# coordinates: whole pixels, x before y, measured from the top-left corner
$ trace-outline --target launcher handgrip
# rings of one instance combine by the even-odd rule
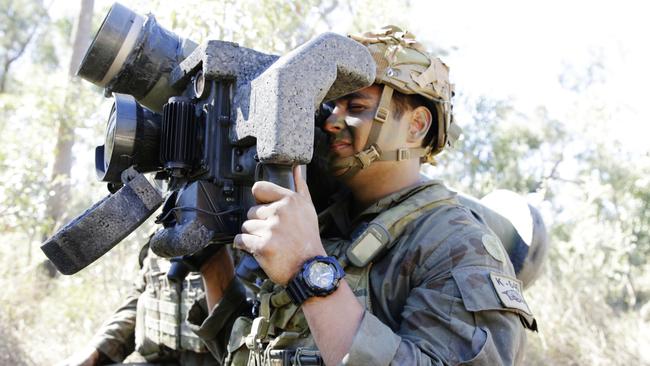
[[[68,275],[73,274],[86,267],[111,249],[145,221],[163,202],[162,195],[142,174],[138,175],[115,193],[108,196],[98,202],[66,225],[41,245],[41,249],[61,273]]]

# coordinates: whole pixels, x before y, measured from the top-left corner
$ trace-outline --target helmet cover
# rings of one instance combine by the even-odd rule
[[[360,34],[352,34],[348,36],[361,43],[367,47],[376,63],[376,74],[375,83],[390,86],[405,95],[418,94],[433,102],[436,109],[438,124],[438,131],[436,141],[431,141],[427,155],[427,160],[431,161],[434,155],[440,152],[448,143],[456,140],[460,132],[458,126],[452,126],[452,111],[451,100],[453,93],[453,86],[449,81],[449,68],[438,58],[429,54],[421,43],[415,41],[415,35],[398,27],[389,25],[377,31]]]

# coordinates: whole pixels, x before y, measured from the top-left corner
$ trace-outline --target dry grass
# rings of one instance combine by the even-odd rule
[[[4,317],[3,315],[0,315],[0,339],[2,340],[0,343],[0,365],[30,366],[34,364],[31,358],[27,354],[24,349],[24,341],[18,338],[15,331]]]
[[[580,261],[575,261],[569,266],[562,266],[552,261],[546,265],[547,272],[526,293],[527,299],[536,315],[539,325],[539,334],[529,333],[526,365],[650,365],[650,353],[644,350],[650,343],[650,322],[642,317],[640,309],[618,310],[606,302],[609,279],[603,274],[597,274],[580,271]]]
[[[21,266],[25,261],[23,252],[4,246],[0,251],[0,261],[3,269],[0,281],[0,337],[0,347],[15,349],[10,360],[0,359],[0,365],[53,365],[70,355],[85,345],[104,319],[118,306],[129,289],[137,271],[137,250],[139,233],[134,233],[127,242],[122,244],[87,268],[73,276],[62,276],[50,277],[41,265]],[[4,242],[20,242],[18,237],[11,235],[0,235]],[[35,248],[33,263],[39,263],[45,257]],[[0,348],[0,357],[6,357],[4,350]],[[39,243],[32,243],[37,249]]]

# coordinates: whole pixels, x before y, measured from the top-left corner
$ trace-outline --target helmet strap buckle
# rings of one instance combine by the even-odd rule
[[[375,145],[371,145],[370,147],[361,151],[354,155],[361,164],[362,168],[363,169],[367,168],[372,162],[380,158],[381,155]]]
[[[408,148],[400,148],[399,150],[398,148],[397,161],[399,161],[407,160],[411,159],[410,149]]]
[[[374,117],[374,120],[380,123],[385,123],[389,117],[390,111],[386,106],[379,106],[376,113]]]

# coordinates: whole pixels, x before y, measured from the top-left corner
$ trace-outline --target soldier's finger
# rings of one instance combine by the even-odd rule
[[[296,192],[311,200],[309,189],[306,181],[303,177],[302,170],[300,165],[293,166],[293,175],[296,188]]]
[[[274,214],[277,205],[273,204],[262,204],[253,206],[248,210],[247,215],[247,219],[258,219],[262,220],[266,219]]]
[[[268,224],[263,220],[257,220],[253,219],[245,221],[242,225],[241,228],[242,233],[249,234],[257,236],[261,236],[267,230]]]
[[[261,246],[262,244],[262,240],[260,237],[250,234],[242,233],[235,236],[233,241],[233,245],[235,248],[243,250],[253,255],[255,255]]]
[[[266,181],[258,181],[253,185],[252,189],[252,193],[258,203],[271,203],[279,200],[293,192],[276,184]]]

